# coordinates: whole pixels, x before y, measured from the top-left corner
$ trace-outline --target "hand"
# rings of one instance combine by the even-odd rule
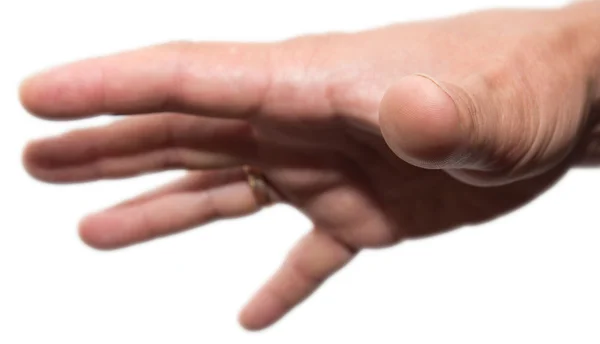
[[[213,220],[250,214],[260,209],[240,167],[246,164],[262,169],[277,201],[293,205],[311,219],[315,226],[289,255],[282,267],[241,313],[240,322],[249,329],[261,329],[276,321],[364,248],[382,247],[470,224],[487,221],[527,203],[556,181],[573,163],[595,158],[593,105],[598,98],[598,46],[590,32],[597,21],[589,7],[599,5],[587,3],[559,10],[537,11],[491,11],[435,21],[393,26],[360,33],[310,36],[269,44],[206,43],[173,43],[75,63],[45,72],[24,81],[21,91],[22,102],[30,112],[46,119],[71,120],[106,113],[134,116],[104,127],[75,131],[59,137],[36,141],[27,146],[23,162],[33,177],[49,182],[64,183],[126,177],[169,169],[186,169],[192,171],[180,181],[85,218],[79,227],[83,241],[96,248],[113,249],[191,228]]]

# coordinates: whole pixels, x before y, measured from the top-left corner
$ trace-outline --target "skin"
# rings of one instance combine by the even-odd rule
[[[240,324],[251,330],[262,329],[274,323],[365,248],[378,248],[492,219],[525,205],[557,181],[574,164],[594,164],[600,152],[596,117],[600,97],[599,2],[589,2],[554,10],[488,11],[433,21],[396,25],[358,33],[334,33],[302,37],[269,44],[177,42],[69,64],[36,75],[23,82],[20,95],[25,108],[34,115],[51,120],[72,120],[108,113],[128,117],[106,126],[86,129],[32,142],[25,148],[24,163],[30,175],[50,183],[69,183],[128,177],[170,169],[191,170],[183,179],[88,217],[80,223],[80,235],[87,244],[98,249],[115,249],[196,227],[210,221],[250,214],[260,209],[240,167],[246,163],[261,169],[268,181],[272,199],[292,205],[312,219],[314,227],[289,254],[285,262],[240,314]]]

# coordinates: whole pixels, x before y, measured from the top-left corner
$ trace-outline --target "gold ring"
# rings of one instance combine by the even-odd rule
[[[259,206],[263,206],[271,204],[272,200],[269,192],[269,188],[262,172],[258,169],[254,167],[248,165],[244,165],[243,170],[246,175],[248,183],[254,195]]]

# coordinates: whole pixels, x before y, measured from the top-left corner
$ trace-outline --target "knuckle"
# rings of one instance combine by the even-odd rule
[[[329,113],[331,106],[328,96],[328,87],[333,64],[331,52],[333,48],[335,34],[312,34],[292,38],[278,43],[271,46],[269,57],[270,81],[263,94],[266,99],[263,103],[268,105],[270,110],[282,113],[290,113],[301,107],[307,107],[305,100],[311,98],[316,100],[311,105],[315,113]],[[287,99],[284,104],[278,99]]]
[[[173,148],[165,150],[161,155],[161,158],[159,162],[159,167],[158,165],[159,170],[166,170],[175,169],[183,166],[183,159],[184,161],[183,153],[181,148]]]
[[[299,282],[303,283],[308,286],[319,285],[323,280],[322,274],[321,274],[304,261],[300,259],[290,258],[288,261],[290,271],[295,277]]]

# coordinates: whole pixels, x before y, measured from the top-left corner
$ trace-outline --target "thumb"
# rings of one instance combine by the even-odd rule
[[[428,169],[442,169],[461,181],[480,186],[504,184],[526,176],[529,171],[513,171],[511,159],[520,148],[526,149],[524,128],[519,128],[520,115],[513,113],[510,122],[503,119],[498,108],[494,109],[495,101],[485,98],[490,97],[485,90],[467,90],[456,85],[438,81],[428,76],[418,74],[405,77],[396,84],[388,89],[381,102],[379,113],[380,125],[383,137],[392,151],[403,160],[416,166]]]

